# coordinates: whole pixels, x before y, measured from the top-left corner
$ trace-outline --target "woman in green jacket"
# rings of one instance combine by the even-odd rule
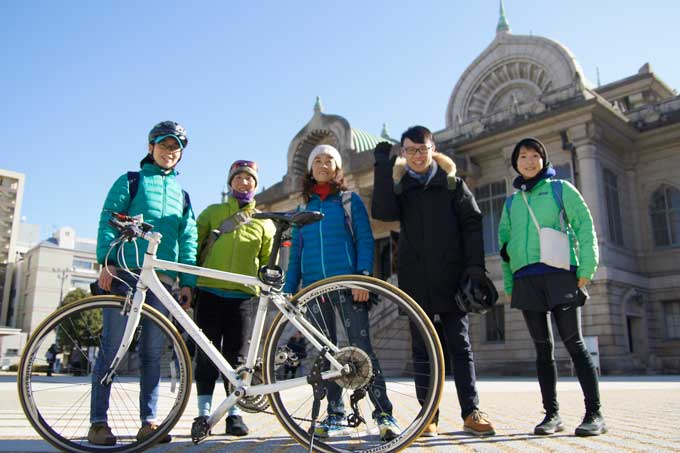
[[[199,264],[203,267],[245,275],[256,276],[259,268],[267,262],[271,252],[274,228],[270,221],[251,218],[255,208],[254,196],[258,181],[257,163],[239,159],[230,166],[228,181],[230,188],[228,198],[224,203],[209,205],[197,218],[199,251]],[[199,327],[232,365],[237,364],[239,352],[243,346],[249,325],[250,307],[248,300],[259,293],[259,288],[200,276],[197,280],[198,295],[195,318]],[[218,374],[218,370],[203,352],[199,351],[196,360],[195,378],[197,387],[199,417],[209,417],[211,410],[212,396]],[[248,435],[248,429],[236,407],[230,409],[226,422],[226,434],[241,436]],[[225,389],[228,393],[228,381],[224,379]]]
[[[513,184],[518,191],[506,201],[499,224],[499,242],[502,246],[501,252],[505,291],[511,298],[511,308],[521,309],[537,353],[536,364],[543,405],[546,413],[544,420],[535,427],[534,434],[545,435],[565,430],[559,416],[556,389],[557,373],[550,319],[551,311],[565,346],[571,356],[585,399],[586,413],[582,423],[576,428],[575,435],[590,436],[605,433],[607,429],[601,413],[598,378],[591,358],[584,344],[581,328],[581,308],[587,297],[585,286],[593,277],[598,263],[597,239],[589,209],[578,190],[568,182],[554,179],[555,171],[548,163],[545,146],[536,138],[525,138],[515,145],[512,156],[512,166],[519,174]],[[545,250],[541,251],[538,229],[566,230],[568,242],[563,245],[564,263],[558,268],[555,261],[547,258],[548,250],[555,247],[557,241],[543,243]]]

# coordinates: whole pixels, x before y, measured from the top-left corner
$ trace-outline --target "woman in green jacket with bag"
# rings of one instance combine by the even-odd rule
[[[271,252],[274,228],[271,221],[251,218],[256,204],[254,197],[258,181],[257,163],[245,160],[237,160],[231,165],[228,180],[230,191],[225,203],[209,205],[197,218],[199,251],[199,264],[203,267],[245,275],[256,276],[259,268],[267,262]],[[250,319],[250,305],[248,301],[259,293],[259,288],[200,276],[197,280],[198,295],[195,316],[197,324],[231,364],[237,364],[239,352],[243,346]],[[211,410],[212,396],[218,374],[218,370],[203,352],[199,350],[196,361],[195,378],[197,388],[199,417],[209,417]],[[236,407],[230,409],[226,422],[226,434],[241,436],[248,435],[248,429]],[[228,393],[228,381],[224,379],[225,389]]]
[[[581,307],[587,299],[586,284],[593,278],[598,262],[598,245],[591,214],[579,191],[570,182],[553,179],[556,173],[548,162],[545,146],[536,138],[525,138],[515,145],[512,156],[512,166],[519,174],[512,185],[519,190],[506,201],[499,224],[499,242],[502,246],[501,252],[505,291],[511,298],[511,307],[521,310],[537,353],[536,364],[543,405],[546,413],[544,420],[535,427],[534,434],[546,435],[565,430],[559,416],[556,392],[557,370],[554,358],[554,347],[550,319],[551,311],[561,337],[574,365],[585,399],[586,413],[582,423],[576,428],[575,435],[590,436],[606,433],[607,429],[601,413],[598,377],[589,353],[585,346],[581,329]]]

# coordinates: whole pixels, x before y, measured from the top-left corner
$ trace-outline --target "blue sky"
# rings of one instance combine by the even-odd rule
[[[261,163],[260,182],[266,186],[279,182],[286,170],[286,155],[290,141],[312,116],[315,96],[321,96],[325,112],[344,116],[354,126],[378,135],[385,121],[393,137],[417,122],[438,131],[444,127],[447,102],[459,76],[493,39],[498,18],[498,1],[346,1],[340,2],[170,1],[118,2],[8,0],[0,2],[0,100],[1,168],[27,174],[22,216],[41,227],[41,237],[48,237],[57,226],[73,226],[80,237],[95,237],[99,212],[111,183],[124,171],[136,169],[146,150],[146,135],[153,123],[170,118],[186,126],[190,142],[179,168],[181,182],[189,192],[196,212],[219,200],[230,162],[248,157]],[[646,61],[671,88],[680,89],[680,65],[676,62],[680,31],[680,1],[622,1],[614,2],[574,0],[568,2],[505,0],[505,10],[513,33],[546,36],[569,47],[590,80],[596,83],[598,66],[602,84],[635,74]]]

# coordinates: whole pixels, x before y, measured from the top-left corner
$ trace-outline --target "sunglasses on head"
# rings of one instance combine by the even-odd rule
[[[258,169],[257,163],[253,161],[243,160],[239,160],[234,162],[231,166],[231,170],[241,167],[248,167],[254,170],[255,171],[259,170]]]

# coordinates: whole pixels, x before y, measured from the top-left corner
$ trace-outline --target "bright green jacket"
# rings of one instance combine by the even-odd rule
[[[207,256],[201,266],[213,269],[252,276],[256,276],[259,268],[267,262],[270,256],[275,229],[273,224],[270,220],[250,219],[250,221],[231,232],[223,234],[215,241]],[[211,231],[219,229],[223,221],[236,213],[239,209],[238,200],[230,196],[225,203],[209,205],[200,215],[197,220],[198,230],[199,256],[201,256],[200,249],[204,245]],[[200,276],[197,280],[197,287],[212,288],[230,291],[239,291],[258,296],[259,288],[255,286],[248,286],[237,283],[218,280]],[[255,200],[241,209],[253,211],[255,207]]]
[[[571,265],[577,266],[577,278],[592,279],[598,264],[598,244],[591,214],[583,198],[576,188],[567,181],[548,178],[538,182],[526,196],[540,226],[560,230],[560,209],[549,184],[563,184],[562,198],[567,218],[570,226],[567,231],[571,247]],[[505,202],[499,226],[499,245],[507,244],[507,252],[510,258],[510,263],[502,262],[505,293],[511,295],[513,283],[513,273],[528,265],[540,262],[540,254],[539,235],[520,192],[515,192],[509,211]]]
[[[100,217],[97,240],[97,258],[99,263],[103,264],[111,243],[120,235],[108,222],[111,212],[127,213],[132,216],[142,214],[144,221],[154,226],[153,231],[162,233],[162,240],[157,252],[157,257],[164,260],[194,265],[196,261],[196,225],[191,207],[186,208],[182,188],[176,178],[177,173],[173,170],[166,174],[155,164],[145,163],[139,173],[138,191],[131,201],[127,173],[119,177],[108,192]],[[142,264],[149,241],[137,239],[137,251],[133,243],[124,243],[125,263],[132,269],[139,268]],[[187,274],[180,274],[180,285],[193,287],[195,283],[195,276]],[[108,263],[120,265],[117,250],[112,250],[108,259]],[[176,272],[161,271],[174,279]]]

